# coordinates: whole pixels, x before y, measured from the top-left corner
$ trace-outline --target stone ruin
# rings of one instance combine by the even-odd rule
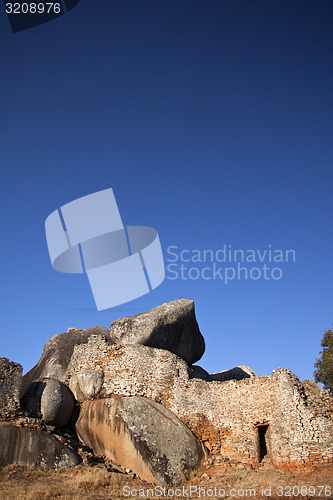
[[[162,485],[179,485],[201,471],[207,460],[240,462],[256,467],[268,461],[273,467],[287,471],[305,471],[333,462],[333,396],[310,381],[301,382],[289,369],[278,369],[268,376],[258,377],[249,367],[241,366],[212,375],[196,364],[204,352],[205,344],[196,321],[193,301],[181,299],[163,305],[137,316],[119,319],[111,324],[110,330],[100,327],[83,330],[71,328],[68,332],[54,336],[46,343],[40,361],[22,378],[20,365],[1,358],[0,364],[0,438],[4,444],[0,452],[0,466],[10,463],[41,465],[50,467],[75,466],[83,459],[81,449],[59,441],[56,432],[57,428],[74,428],[80,443],[91,450],[93,454],[132,471],[149,482]],[[12,444],[16,442],[30,443],[29,454],[23,448]]]

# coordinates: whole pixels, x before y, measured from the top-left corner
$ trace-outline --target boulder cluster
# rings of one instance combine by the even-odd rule
[[[167,380],[184,372],[184,380],[195,377],[209,380],[210,376],[203,368],[192,366],[204,354],[205,344],[196,320],[193,301],[181,299],[163,305],[137,316],[119,319],[111,324],[110,330],[100,326],[84,330],[70,327],[66,333],[55,335],[45,345],[39,362],[23,378],[21,366],[4,358],[0,358],[0,440],[2,444],[0,451],[0,466],[12,464],[43,466],[54,468],[75,466],[82,461],[81,446],[89,448],[96,457],[100,457],[119,465],[151,483],[162,485],[176,485],[188,480],[204,466],[208,455],[208,450],[185,424],[163,402]],[[75,450],[72,443],[59,439],[59,429],[73,429],[81,444]],[[161,392],[155,390],[161,378]]]
[[[190,480],[210,463],[243,464],[255,468],[270,464],[273,468],[296,471],[311,470],[315,467],[333,463],[333,396],[310,381],[301,382],[289,369],[278,369],[270,375],[259,377],[245,365],[211,374],[195,364],[204,353],[205,343],[196,321],[193,301],[180,299],[162,305],[142,314],[113,321],[109,329],[101,326],[85,329],[69,328],[67,332],[53,336],[45,345],[40,361],[23,378],[21,365],[0,357],[0,467],[10,464],[30,465],[54,468],[73,467],[82,462],[104,461],[109,470],[130,471],[148,482],[163,486],[174,486]]]

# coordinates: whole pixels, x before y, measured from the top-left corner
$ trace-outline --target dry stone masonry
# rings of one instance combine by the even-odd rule
[[[106,338],[101,335],[89,339],[88,343],[75,347],[70,365],[68,379],[87,370],[96,370],[104,372],[104,380],[98,397],[137,396],[147,397],[166,406],[185,423],[213,454],[255,465],[261,463],[264,445],[274,465],[286,469],[302,469],[321,463],[333,462],[333,438],[332,397],[313,383],[309,393],[309,382],[302,385],[298,378],[288,370],[279,369],[269,376],[261,377],[251,376],[242,380],[208,381],[190,377],[191,371],[185,362],[172,353],[140,345],[134,346],[109,345]],[[260,439],[265,430],[265,441],[261,444]]]
[[[20,391],[22,376],[22,366],[19,364],[11,361],[6,358],[0,358],[0,418],[5,418],[9,417],[17,412],[20,406]]]

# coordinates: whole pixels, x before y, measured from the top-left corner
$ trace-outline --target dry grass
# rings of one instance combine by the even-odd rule
[[[49,500],[54,499],[71,500],[75,499],[86,500],[118,500],[127,498],[123,495],[123,486],[129,486],[138,490],[152,488],[148,483],[130,475],[107,471],[103,464],[92,467],[81,465],[72,469],[62,469],[57,471],[10,465],[0,470],[0,500]],[[255,470],[241,466],[233,469],[227,469],[223,467],[210,467],[203,476],[198,478],[193,484],[208,488],[223,487],[228,493],[233,488],[241,489],[254,488],[259,492],[262,486],[276,485],[330,485],[333,492],[333,466],[323,467],[311,473],[296,476],[292,474],[288,475],[280,471],[273,470]],[[173,497],[165,496],[150,496],[149,499],[168,499]],[[312,496],[302,497],[302,499],[309,498],[313,500],[320,497]],[[270,500],[285,498],[271,495]],[[231,499],[230,495],[225,495],[222,500]],[[186,498],[199,498],[198,494]],[[261,495],[252,498],[264,499]],[[142,495],[135,498],[148,498]],[[219,497],[209,497],[215,500]]]
[[[120,474],[109,472],[103,467],[97,468],[98,467],[91,468],[83,466],[79,466],[74,469],[64,469],[53,471],[41,469],[36,469],[31,467],[10,466],[3,468],[0,472],[0,499],[35,500],[46,500],[60,498],[64,500],[79,499],[108,499],[115,498],[114,494],[121,495],[121,487],[124,477]]]

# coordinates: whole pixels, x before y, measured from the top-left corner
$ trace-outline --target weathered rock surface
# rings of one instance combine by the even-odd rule
[[[237,380],[244,380],[242,379],[257,377],[256,373],[249,367],[244,365],[240,365],[231,369],[223,371],[216,373],[209,374],[212,380],[220,381]]]
[[[100,393],[104,380],[104,372],[95,370],[84,370],[74,374],[70,379],[69,383],[69,387],[75,397],[77,401],[81,402],[89,399],[93,399]]]
[[[21,400],[22,409],[28,410],[35,415],[39,413],[46,424],[61,428],[68,424],[72,416],[75,405],[75,400],[73,395],[66,385],[58,380],[50,378],[46,378],[39,382],[33,382],[28,388]]]
[[[10,416],[18,410],[20,405],[19,401],[19,397],[22,378],[22,366],[19,364],[11,361],[6,358],[0,358],[0,418],[5,418]]]
[[[105,327],[99,326],[88,329],[77,329],[71,328],[68,332],[55,335],[45,344],[41,358],[38,362],[28,373],[23,376],[21,391],[21,396],[24,394],[31,382],[36,381],[40,381],[45,378],[54,378],[63,382],[65,379],[67,368],[73,352],[74,346],[87,342],[91,335],[102,334],[111,342],[109,332]]]
[[[0,465],[1,467],[13,464],[28,466],[34,466],[55,469],[66,467],[73,467],[77,465],[82,461],[78,454],[64,445],[57,439],[51,435],[45,432],[18,427],[9,423],[0,422]]]
[[[82,404],[79,418],[76,424],[77,434],[83,443],[93,449],[94,453],[99,456],[105,456],[113,461],[130,469],[140,477],[152,483],[166,486],[179,485],[184,479],[189,480],[191,476],[204,462],[206,455],[205,449],[188,428],[170,411],[163,406],[149,399],[140,397],[124,397],[91,401],[87,401]]]
[[[204,339],[200,332],[195,316],[194,302],[186,299],[180,299],[162,305],[144,313],[132,317],[122,318],[115,321],[111,324],[110,331],[112,339],[121,344],[140,344],[148,346],[167,350],[177,355],[183,359],[189,364],[194,363],[200,359],[204,353],[205,347]]]
[[[302,382],[302,389],[303,397],[307,405],[314,410],[314,416],[320,415],[324,416],[328,419],[332,419],[333,423],[333,394],[324,389],[320,387],[311,380],[306,380]],[[332,440],[333,438],[333,432],[332,434]]]

